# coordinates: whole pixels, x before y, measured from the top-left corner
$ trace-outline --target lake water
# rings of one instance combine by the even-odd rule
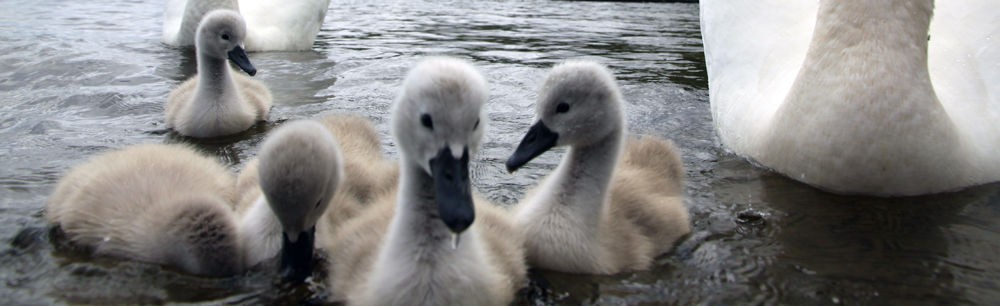
[[[483,71],[492,87],[487,111],[493,122],[472,177],[479,191],[502,205],[515,205],[527,188],[555,167],[563,151],[545,154],[512,176],[502,165],[529,126],[538,87],[549,66],[567,59],[591,59],[607,64],[616,74],[628,104],[629,129],[674,140],[683,153],[688,177],[687,200],[694,232],[671,253],[660,256],[652,270],[609,276],[591,276],[535,271],[531,288],[521,293],[517,304],[991,304],[1000,301],[1000,185],[993,184],[942,195],[887,199],[831,195],[760,168],[721,148],[713,131],[700,35],[697,4],[664,4],[526,1],[427,2],[419,1],[333,1],[312,52],[250,53],[260,80],[270,87],[276,103],[267,122],[236,136],[207,140],[188,139],[163,130],[162,106],[171,88],[195,73],[194,53],[160,43],[163,1],[122,1],[8,0],[0,12],[0,280],[0,304],[101,303],[153,303],[294,304],[320,301],[328,292],[318,281],[290,287],[263,269],[224,279],[201,278],[162,269],[156,265],[90,256],[69,244],[40,217],[46,200],[63,171],[109,149],[144,143],[190,143],[222,159],[236,170],[253,155],[266,132],[284,121],[329,113],[355,113],[372,119],[381,131],[386,149],[395,159],[395,150],[387,135],[386,119],[390,104],[407,69],[425,55],[445,54],[471,60]]]

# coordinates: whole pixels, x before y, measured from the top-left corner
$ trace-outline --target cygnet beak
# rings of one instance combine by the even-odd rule
[[[475,218],[475,214],[471,192],[471,185],[469,177],[469,153],[467,147],[463,152],[461,159],[455,159],[450,148],[444,147],[436,157],[430,160],[430,164],[435,188],[435,195],[438,206],[440,218],[456,236],[471,226]]]
[[[257,71],[253,65],[251,64],[245,51],[241,46],[238,45],[228,52],[228,58],[236,64],[243,70],[251,76],[255,75]]]
[[[283,241],[281,253],[281,265],[280,272],[283,278],[294,283],[300,283],[312,274],[312,266],[313,252],[315,241],[315,225],[310,230],[299,233],[297,238],[294,243],[290,240],[287,232],[282,233]]]
[[[557,143],[558,138],[558,134],[549,129],[542,121],[539,121],[531,127],[514,152],[508,159],[506,163],[507,170],[512,173],[536,157],[550,149]]]

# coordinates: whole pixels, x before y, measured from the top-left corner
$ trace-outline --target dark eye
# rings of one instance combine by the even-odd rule
[[[478,117],[477,120],[474,125],[473,130],[477,129],[480,122],[480,120]]]
[[[229,40],[229,35],[227,34],[222,34],[221,38],[225,40]]]
[[[315,208],[318,208],[323,202],[321,198],[317,203],[316,202]]]
[[[569,104],[565,102],[562,102],[557,105],[556,113],[563,113],[568,112],[568,111],[570,108]]]
[[[433,130],[433,124],[431,116],[428,114],[423,114],[421,117],[421,122],[423,125],[429,129]]]

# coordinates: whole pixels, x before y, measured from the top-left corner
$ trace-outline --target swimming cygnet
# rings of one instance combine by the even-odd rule
[[[675,241],[690,232],[689,219],[683,196],[685,181],[684,170],[678,152],[670,142],[649,136],[626,140],[625,104],[613,77],[604,66],[590,62],[567,62],[553,68],[540,90],[537,104],[536,121],[505,165],[512,172],[556,145],[570,147],[559,166],[517,206],[516,215],[517,226],[527,232],[526,252],[529,264],[535,267],[574,273],[609,274],[647,269],[656,255],[670,251]]]
[[[241,272],[244,266],[238,238],[236,220],[231,210],[234,180],[224,166],[186,146],[176,145],[151,144],[130,147],[105,153],[80,166],[75,167],[61,179],[45,210],[45,218],[60,227],[70,241],[90,249],[93,253],[165,265],[176,268],[188,273],[213,276],[226,276]]]
[[[344,300],[351,305],[507,305],[514,297],[514,292],[526,283],[526,270],[523,254],[523,235],[516,229],[507,212],[482,199],[473,197],[468,164],[479,149],[487,123],[482,109],[488,94],[484,77],[467,62],[448,58],[431,58],[423,61],[410,71],[392,110],[391,128],[400,153],[398,189],[382,193],[357,217],[349,220],[322,242],[331,263],[329,283],[334,300]]]
[[[171,92],[164,108],[167,127],[173,129],[182,135],[196,137],[212,137],[233,134],[246,130],[256,122],[265,120],[272,104],[271,94],[263,84],[238,73],[234,73],[227,62],[231,60],[251,76],[256,75],[256,70],[250,62],[242,46],[246,31],[246,26],[243,19],[238,13],[227,10],[216,10],[206,15],[198,27],[196,38],[196,49],[199,73],[183,83]]]
[[[270,134],[260,147],[257,159],[250,161],[238,177],[238,199],[236,211],[242,218],[240,228],[248,267],[281,254],[281,272],[288,280],[301,281],[311,274],[317,222],[327,209],[348,214],[354,203],[338,200],[335,196],[339,185],[344,181],[341,154],[336,140],[322,124],[308,119],[284,124]]]

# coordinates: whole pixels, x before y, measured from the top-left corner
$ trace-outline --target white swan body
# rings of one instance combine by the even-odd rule
[[[229,10],[239,12],[238,2],[234,0],[195,0],[191,1],[183,0],[167,0],[165,5],[163,31],[163,42],[169,45],[176,46],[194,46],[197,29],[199,24],[206,14],[214,10],[221,9]]]
[[[269,135],[262,145],[258,158],[248,163],[238,178],[237,185],[238,199],[236,212],[242,217],[240,229],[246,252],[247,267],[278,255],[280,250],[282,257],[282,269],[290,278],[303,279],[311,274],[312,251],[314,247],[316,224],[328,209],[341,211],[343,205],[352,205],[351,202],[340,201],[335,195],[343,179],[342,157],[336,140],[320,123],[308,120],[285,123]]]
[[[233,134],[246,130],[255,123],[265,119],[272,105],[272,98],[268,89],[262,84],[232,70],[227,62],[231,60],[251,75],[255,74],[256,70],[249,61],[241,46],[245,32],[245,24],[239,14],[225,10],[218,10],[206,15],[199,28],[197,53],[198,59],[198,74],[183,83],[171,92],[164,107],[166,126],[183,135],[195,137],[213,137]]]
[[[197,24],[206,13],[215,9],[226,9],[240,12],[247,21],[246,51],[302,51],[311,49],[324,20],[329,7],[329,0],[311,0],[291,1],[267,0],[168,0],[164,11],[163,42],[173,46],[189,46],[194,44],[194,36]]]
[[[569,150],[558,167],[519,204],[516,210],[516,224],[526,232],[526,251],[529,264],[536,267],[574,273],[608,274],[647,269],[655,256],[670,251],[676,240],[690,232],[688,212],[684,204],[685,175],[679,153],[670,142],[648,136],[637,139],[626,139],[625,104],[612,75],[604,66],[590,62],[568,62],[554,67],[540,90],[536,113],[536,121],[507,163],[508,170],[513,171],[554,146],[570,146]]]
[[[239,4],[241,13],[246,17],[248,24],[248,35],[246,43],[247,51],[303,51],[312,49],[313,44],[322,25],[329,7],[330,0],[311,0],[289,1],[241,0]]]
[[[46,208],[45,217],[51,222],[59,225],[73,243],[90,248],[94,253],[166,265],[194,274],[224,276],[236,274],[244,269],[236,220],[231,211],[234,180],[224,166],[186,146],[157,144],[136,146],[105,153],[80,166],[75,167],[61,179]]]
[[[352,305],[508,305],[526,279],[523,252],[523,236],[514,227],[507,213],[489,204],[473,200],[468,179],[468,162],[478,150],[487,123],[481,109],[487,98],[486,81],[469,63],[453,59],[436,58],[423,61],[409,73],[392,111],[392,131],[400,152],[398,189],[383,194],[358,216],[341,226],[325,245],[332,265],[329,283],[335,299],[344,299]]]
[[[712,112],[716,130],[724,146],[790,177],[834,192],[890,196],[935,193],[1000,180],[1000,114],[1000,50],[1000,2],[984,0],[952,1],[913,0],[862,2],[838,0],[807,1],[733,1],[702,0],[701,13]]]

